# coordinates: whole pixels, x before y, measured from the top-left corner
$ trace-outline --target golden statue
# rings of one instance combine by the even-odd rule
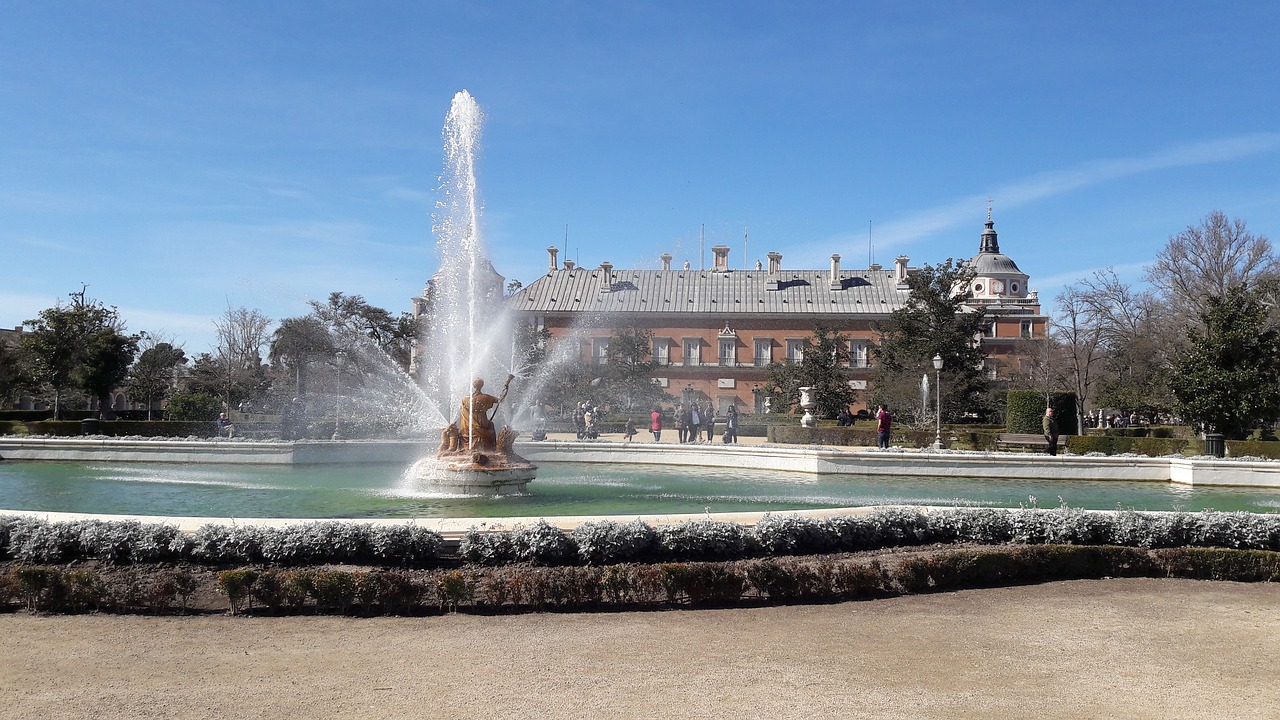
[[[536,474],[536,466],[514,452],[514,443],[518,433],[506,426],[496,433],[491,414],[505,398],[514,375],[509,375],[500,394],[495,397],[483,392],[484,381],[478,377],[472,381],[473,392],[461,399],[458,420],[441,430],[439,447],[435,459],[424,459],[415,464],[414,472],[434,484],[446,486],[465,493],[498,494],[514,491],[520,492]]]
[[[497,448],[497,435],[489,412],[505,398],[514,375],[509,375],[501,392],[497,397],[482,392],[484,380],[476,376],[472,383],[473,393],[461,399],[458,425],[463,447],[471,451],[494,452]]]

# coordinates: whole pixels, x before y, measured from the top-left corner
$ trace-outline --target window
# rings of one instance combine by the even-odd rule
[[[787,339],[787,362],[794,364],[802,362],[805,344],[805,340],[801,339]]]
[[[1023,320],[1021,323],[1021,336],[1024,338],[1031,338],[1033,328],[1032,321],[1028,320]]]
[[[683,345],[684,351],[683,364],[687,366],[696,366],[701,364],[700,359],[702,340],[697,338],[686,338]]]
[[[849,355],[850,367],[861,368],[865,368],[869,366],[868,359],[868,346],[864,343],[858,342],[854,342],[850,344]]]
[[[736,341],[733,339],[721,339],[719,342],[719,366],[732,367],[736,365]]]
[[[754,353],[753,351],[754,365],[757,367],[764,367],[772,362],[772,355],[773,343],[770,338],[758,338],[754,340]]]
[[[605,338],[597,338],[592,340],[592,360],[593,364],[598,364],[602,365],[607,363],[609,339]]]
[[[653,341],[652,355],[655,363],[660,366],[666,366],[670,364],[670,341],[665,338],[655,338]]]

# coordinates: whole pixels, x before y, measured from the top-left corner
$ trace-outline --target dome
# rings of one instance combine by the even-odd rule
[[[981,252],[969,261],[977,276],[984,276],[1013,274],[1024,275],[1012,259],[1002,253]]]

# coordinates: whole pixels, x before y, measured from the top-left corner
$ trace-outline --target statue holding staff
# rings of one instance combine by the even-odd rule
[[[458,426],[463,437],[463,446],[472,451],[493,451],[497,449],[497,435],[490,414],[505,398],[514,375],[509,374],[501,393],[496,397],[483,392],[484,379],[477,377],[472,382],[473,392],[461,400]]]

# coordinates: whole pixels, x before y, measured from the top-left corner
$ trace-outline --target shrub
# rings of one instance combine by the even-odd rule
[[[367,593],[373,592],[372,602],[376,602],[384,613],[396,615],[405,615],[414,611],[420,601],[423,588],[409,573],[402,571],[381,571],[365,573],[358,579],[357,592],[361,597],[362,603],[366,603],[366,611],[369,607]]]
[[[262,561],[261,543],[265,533],[262,528],[246,525],[229,526],[209,524],[200,527],[192,536],[190,546],[190,556],[196,561],[213,564],[257,563]]]
[[[622,525],[611,521],[594,521],[583,523],[573,530],[572,537],[578,548],[578,555],[582,562],[593,565],[605,565],[640,561],[652,557],[658,549],[658,536],[652,527],[638,519]]]
[[[143,599],[146,607],[154,612],[162,612],[171,608],[178,596],[178,586],[175,577],[169,573],[163,573],[152,578],[145,591]]]
[[[634,565],[610,565],[603,568],[601,580],[603,595],[610,603],[618,605],[626,604],[634,601],[635,597],[632,579]]]
[[[250,591],[258,577],[258,573],[250,569],[239,569],[235,570],[229,570],[218,573],[216,581],[217,590],[228,598],[232,615],[238,614],[248,601],[252,607]]]
[[[108,586],[107,590],[110,603],[119,610],[126,611],[145,606],[146,602],[146,590],[144,583],[143,575],[133,568],[124,572],[113,574],[107,582]]]
[[[401,525],[370,526],[367,544],[371,558],[377,562],[390,564],[407,565],[423,564],[437,558],[443,542],[442,536],[438,533],[416,525]]]
[[[478,577],[473,573],[462,570],[441,571],[435,576],[436,588],[440,609],[455,612],[460,605],[474,603]]]
[[[675,561],[699,561],[730,560],[753,556],[758,550],[754,537],[745,526],[734,523],[709,520],[697,520],[674,525],[662,526],[656,529],[659,553],[662,558]]]
[[[33,565],[16,568],[12,573],[14,585],[29,611],[36,612],[49,609],[60,604],[65,594],[65,586],[63,572],[56,568],[46,566]]]
[[[473,526],[461,539],[458,554],[466,561],[482,565],[503,565],[517,562],[517,553],[512,534],[508,531],[495,531],[485,532]]]
[[[746,588],[747,582],[731,563],[692,563],[687,566],[684,588],[691,604],[700,605],[730,603],[738,601]]]
[[[198,583],[196,577],[190,572],[186,570],[177,570],[169,573],[173,580],[176,596],[179,602],[180,609],[185,612],[190,606],[190,602],[198,587]]]
[[[252,597],[260,603],[272,611],[279,611],[288,601],[289,573],[278,570],[267,570],[259,575],[251,589]]]
[[[781,515],[765,514],[754,527],[752,532],[755,542],[763,552],[775,555],[792,555],[815,554],[833,551],[840,546],[840,536],[830,524],[817,520],[796,515]]]
[[[345,614],[354,602],[356,596],[357,578],[361,573],[334,570],[332,571],[317,571],[314,576],[312,584],[312,592],[319,608]]]
[[[513,581],[515,573],[512,568],[498,568],[500,569],[487,570],[479,576],[476,586],[476,597],[479,604],[495,608],[501,608],[509,604],[516,604],[519,599],[519,592]]]
[[[574,541],[562,531],[544,520],[540,520],[532,525],[519,527],[511,534],[517,560],[537,565],[562,565],[576,561],[579,553],[578,547]]]
[[[76,525],[72,523],[52,523],[32,518],[21,518],[10,525],[10,552],[14,558],[24,562],[41,564],[66,562],[75,558],[80,552],[79,536]]]

